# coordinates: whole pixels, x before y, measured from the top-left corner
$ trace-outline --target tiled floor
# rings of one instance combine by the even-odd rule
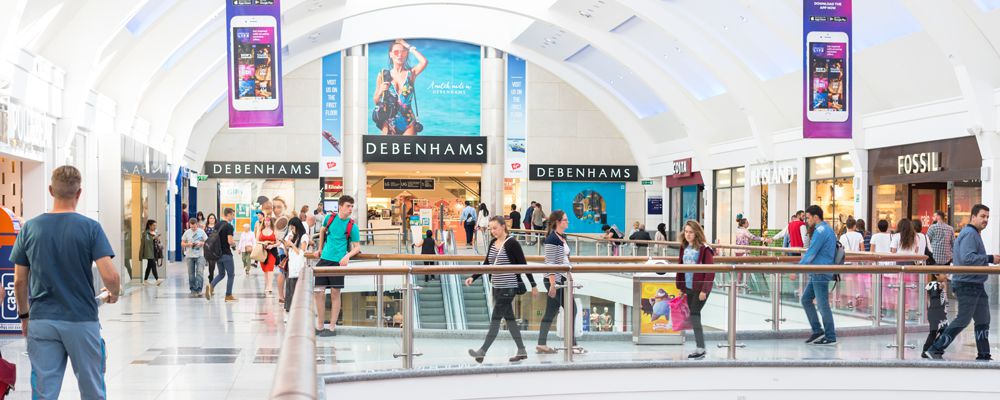
[[[166,282],[159,286],[140,286],[116,304],[103,306],[100,311],[109,357],[106,377],[109,397],[115,399],[230,399],[249,400],[266,398],[272,385],[284,324],[284,312],[275,298],[261,296],[262,276],[258,270],[247,278],[239,267],[234,291],[240,302],[224,303],[220,297],[208,302],[203,298],[192,298],[187,293],[185,268],[180,264],[171,264]],[[400,337],[361,337],[342,333],[335,337],[318,339],[318,364],[320,373],[355,373],[376,369],[396,369],[402,363],[392,355],[402,350]],[[819,359],[829,360],[894,359],[894,350],[884,347],[893,339],[888,336],[874,337],[843,337],[838,347],[813,347],[802,344],[800,339],[746,341],[747,348],[738,350],[738,358],[770,360]],[[692,350],[692,346],[637,346],[628,341],[583,341],[590,353],[576,357],[578,362],[645,360],[681,360]],[[467,367],[476,365],[466,353],[468,348],[478,348],[482,339],[441,339],[417,338],[415,344],[416,350],[425,354],[415,360],[416,366],[427,368]],[[29,368],[23,337],[0,338],[0,347],[6,359],[18,365],[18,383],[11,399],[30,399]],[[487,364],[505,364],[515,350],[511,339],[500,336],[485,359]],[[972,359],[976,355],[973,347],[958,342],[946,356],[950,359]],[[532,350],[526,364],[562,363],[562,354],[536,355]],[[79,398],[71,369],[64,382],[62,399]],[[725,359],[726,351],[715,346],[721,342],[708,342],[709,359]],[[908,335],[910,343],[922,344],[924,333]],[[920,357],[916,350],[908,350],[907,357],[911,359]],[[557,346],[559,339],[551,337],[550,345]],[[991,339],[997,344],[995,328]],[[529,350],[535,343],[528,341]]]

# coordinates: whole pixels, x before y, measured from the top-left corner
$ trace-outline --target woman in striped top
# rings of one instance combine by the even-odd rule
[[[490,279],[494,301],[494,307],[488,332],[484,342],[479,350],[469,349],[469,353],[478,363],[482,363],[486,353],[498,334],[501,320],[506,320],[508,329],[517,346],[517,354],[509,359],[513,363],[527,358],[527,354],[513,310],[513,301],[517,294],[519,286],[523,284],[520,274],[510,273],[490,274]],[[517,241],[509,237],[506,222],[502,216],[495,216],[489,219],[488,228],[494,238],[490,243],[484,265],[525,265],[526,261],[523,251]],[[471,285],[482,274],[475,274],[465,280],[467,286]],[[537,293],[536,284],[531,274],[527,274],[532,287],[533,294]]]
[[[566,241],[565,232],[569,223],[568,217],[563,210],[554,210],[548,218],[548,233],[544,244],[545,264],[554,265],[568,265],[570,261],[568,257],[570,250]],[[545,284],[548,294],[545,313],[542,318],[539,333],[538,344],[535,351],[540,354],[554,354],[556,350],[546,345],[548,332],[551,328],[552,323],[564,303],[564,289],[555,287],[565,282],[565,275],[561,273],[546,273],[545,278]],[[573,352],[579,354],[585,352],[583,348],[578,347],[574,336],[573,343]],[[576,307],[574,305],[573,314],[574,322],[577,314]]]

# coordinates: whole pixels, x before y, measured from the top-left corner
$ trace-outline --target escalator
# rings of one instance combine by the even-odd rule
[[[483,330],[488,329],[490,320],[488,302],[484,286],[484,280],[487,278],[484,276],[474,282],[473,285],[467,286],[462,285],[461,290],[466,325],[465,329]]]
[[[419,327],[423,329],[448,329],[442,281],[439,279],[435,279],[424,282],[424,276],[417,276],[415,284],[423,288],[416,295],[419,319],[420,323]]]

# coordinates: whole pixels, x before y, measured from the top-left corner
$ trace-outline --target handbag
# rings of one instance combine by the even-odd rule
[[[255,244],[251,252],[251,259],[256,260],[254,261],[262,262],[266,261],[268,255],[266,250],[264,244]]]
[[[527,288],[521,277],[522,274],[517,274],[517,280],[518,284],[517,288],[515,292],[516,295],[522,295],[527,293]],[[496,266],[497,264],[496,262],[499,257],[499,250],[496,258],[495,257],[492,265]],[[502,248],[506,245],[507,241],[511,239],[510,237],[507,237],[504,242]]]
[[[300,271],[305,267],[306,261],[304,252],[299,247],[288,251],[287,261],[288,273],[289,278],[298,278]],[[302,239],[300,237],[300,245]]]
[[[679,332],[684,330],[691,329],[690,314],[690,309],[688,305],[686,293],[669,300],[669,303],[671,311],[670,319],[673,330]]]

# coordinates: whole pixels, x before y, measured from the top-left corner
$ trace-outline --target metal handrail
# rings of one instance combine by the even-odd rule
[[[274,384],[269,397],[275,399],[316,399],[318,394],[317,382],[315,324],[314,300],[312,294],[314,284],[313,271],[312,267],[307,266],[300,273],[290,308],[286,330],[282,343],[276,369]]]
[[[386,261],[436,261],[447,262],[470,261],[483,261],[483,255],[431,255],[409,254],[360,254],[353,258],[357,260]],[[639,256],[569,256],[570,261],[577,263],[637,263],[655,260],[676,261],[678,256],[668,256],[664,257],[656,256],[647,257]],[[845,258],[845,262],[860,262],[864,261],[877,262],[903,262],[907,261],[920,262],[928,258],[924,255],[909,255],[885,253],[848,253]],[[765,263],[793,263],[800,260],[801,256],[720,256],[714,257],[715,263],[734,264]],[[524,256],[528,262],[544,262],[544,256]]]

